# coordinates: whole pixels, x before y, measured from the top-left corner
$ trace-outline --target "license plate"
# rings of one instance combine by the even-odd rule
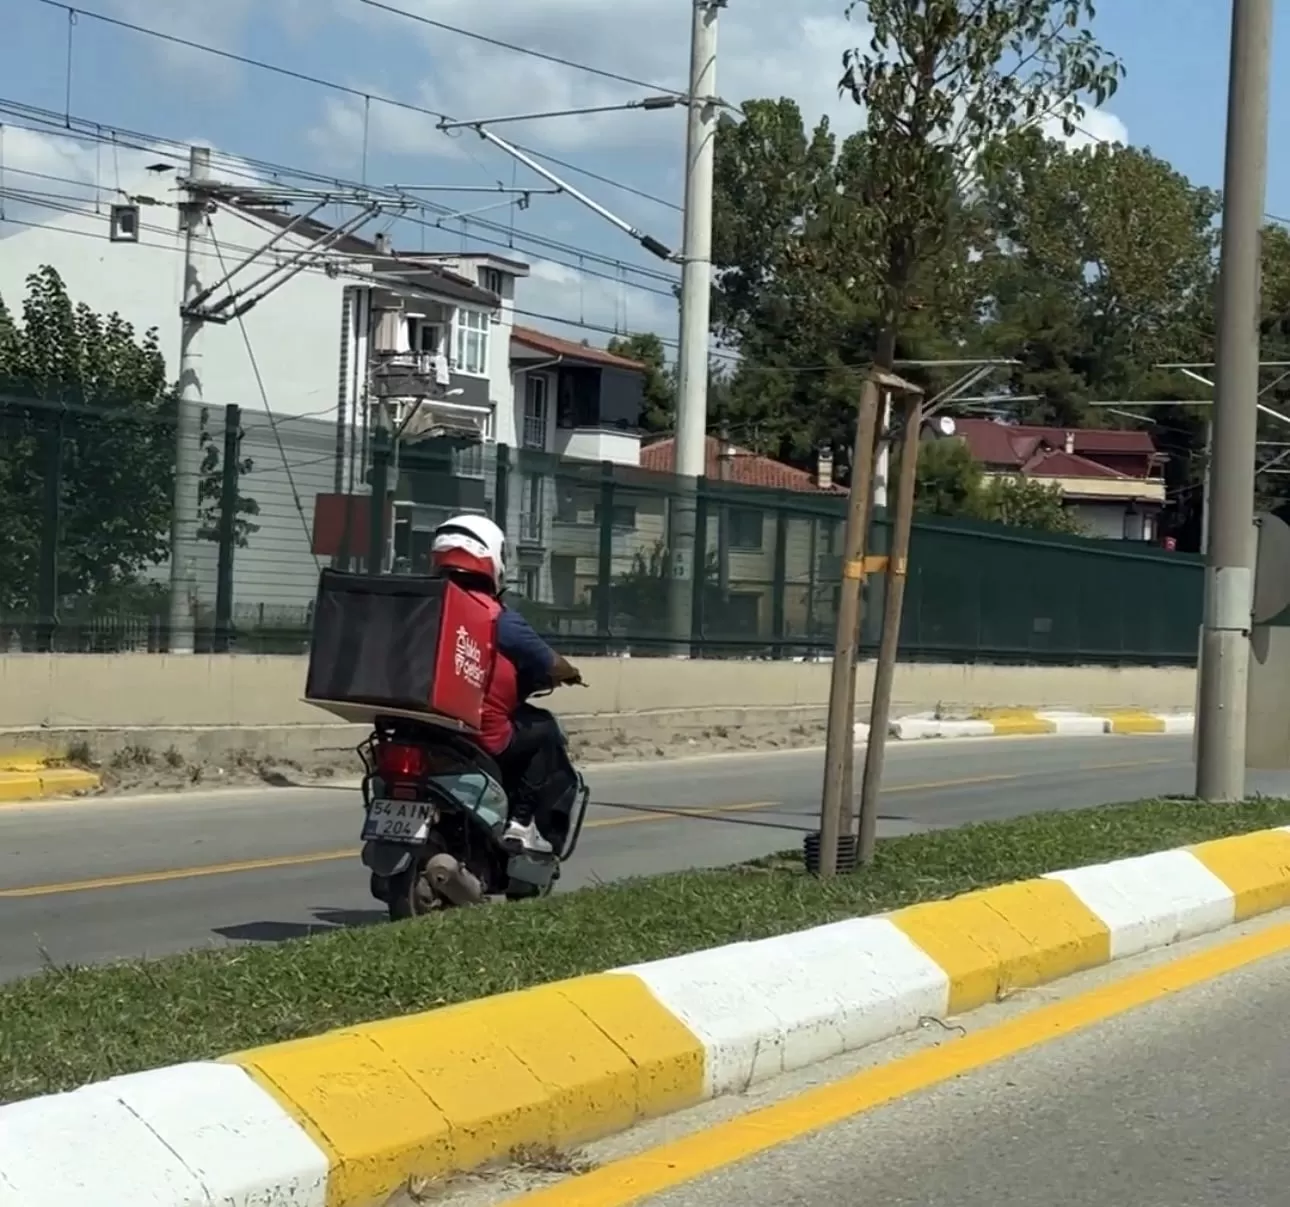
[[[434,818],[435,810],[434,805],[428,802],[405,801],[378,799],[372,801],[368,808],[362,835],[363,841],[385,841],[416,846],[425,841]]]

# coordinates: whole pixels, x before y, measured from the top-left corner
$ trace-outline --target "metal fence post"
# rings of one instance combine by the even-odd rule
[[[708,477],[704,475],[695,479],[694,534],[692,563],[691,638],[689,645],[689,658],[702,658],[706,645],[706,607],[708,583],[707,564],[708,540],[708,516],[712,493]]]
[[[494,521],[508,537],[511,535],[508,522],[509,518],[509,488],[512,463],[510,446],[504,443],[497,446],[494,499]]]
[[[789,535],[789,514],[787,494],[781,490],[778,495],[772,590],[772,620],[773,658],[782,659],[786,656],[785,642],[786,636],[787,547]]]
[[[367,573],[379,575],[385,571],[386,551],[385,513],[389,491],[389,475],[391,456],[391,436],[384,426],[378,426],[373,434],[371,485],[369,509],[369,531],[367,565]]]
[[[232,643],[232,629],[236,527],[240,479],[241,407],[230,403],[224,409],[224,432],[222,456],[218,533],[218,556],[215,613],[214,650],[219,653],[228,653]]]
[[[38,607],[39,619],[36,644],[38,652],[52,652],[59,621],[59,562],[62,521],[63,444],[66,409],[61,403],[56,415],[48,415],[48,428],[45,439],[44,460],[43,520],[38,569]]]
[[[598,550],[596,602],[598,636],[604,644],[603,653],[608,654],[610,650],[613,611],[612,602],[613,536],[612,522],[616,485],[614,473],[614,463],[606,460],[601,462],[601,477],[598,508],[600,515]]]

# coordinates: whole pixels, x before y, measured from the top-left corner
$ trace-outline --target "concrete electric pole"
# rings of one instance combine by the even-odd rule
[[[679,349],[674,472],[679,479],[677,496],[673,501],[671,538],[673,586],[670,595],[670,629],[679,653],[688,652],[693,600],[691,584],[702,579],[705,567],[694,565],[697,505],[693,481],[705,473],[707,420],[714,159],[719,109],[716,93],[718,17],[727,0],[693,0],[693,9],[686,158]]]
[[[1270,58],[1274,0],[1233,0],[1219,288],[1216,391],[1211,469],[1211,500],[1206,565],[1207,585],[1199,669],[1196,796],[1204,801],[1243,800],[1245,787],[1246,703],[1253,582],[1255,453],[1258,414],[1261,235],[1266,188]]]
[[[203,397],[200,342],[204,321],[195,305],[203,292],[200,269],[207,239],[207,199],[199,184],[210,177],[210,149],[191,147],[187,192],[180,213],[184,242],[184,274],[179,367],[179,398],[175,436],[175,471],[170,552],[169,653],[192,654],[196,645],[194,608],[197,592],[197,549],[200,476],[202,453],[200,440]]]

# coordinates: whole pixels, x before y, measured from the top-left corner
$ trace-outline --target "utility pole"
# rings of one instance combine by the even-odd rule
[[[200,185],[210,177],[210,149],[191,147],[186,199],[180,208],[180,222],[184,237],[184,276],[179,369],[179,395],[175,439],[175,470],[170,551],[169,653],[192,654],[195,649],[194,607],[197,591],[197,549],[203,397],[200,342],[204,321],[197,304],[204,291],[200,279],[200,264],[207,240],[207,198]]]
[[[674,471],[679,481],[671,509],[672,586],[669,596],[669,627],[678,653],[689,653],[693,602],[692,583],[702,584],[705,567],[693,565],[697,515],[696,479],[705,474],[706,451],[714,165],[718,112],[716,85],[718,15],[727,0],[693,0],[686,157],[680,329]]]
[[[1217,361],[1211,476],[1212,494],[1206,560],[1205,615],[1199,666],[1196,796],[1202,800],[1236,802],[1245,794],[1246,704],[1253,579],[1253,521],[1259,381],[1259,339],[1261,234],[1266,188],[1272,0],[1233,0],[1219,287]]]

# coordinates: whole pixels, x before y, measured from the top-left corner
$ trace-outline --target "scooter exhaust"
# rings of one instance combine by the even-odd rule
[[[484,896],[483,887],[479,879],[451,854],[441,853],[432,857],[427,863],[424,874],[428,883],[435,893],[457,906],[475,905],[482,903]]]

